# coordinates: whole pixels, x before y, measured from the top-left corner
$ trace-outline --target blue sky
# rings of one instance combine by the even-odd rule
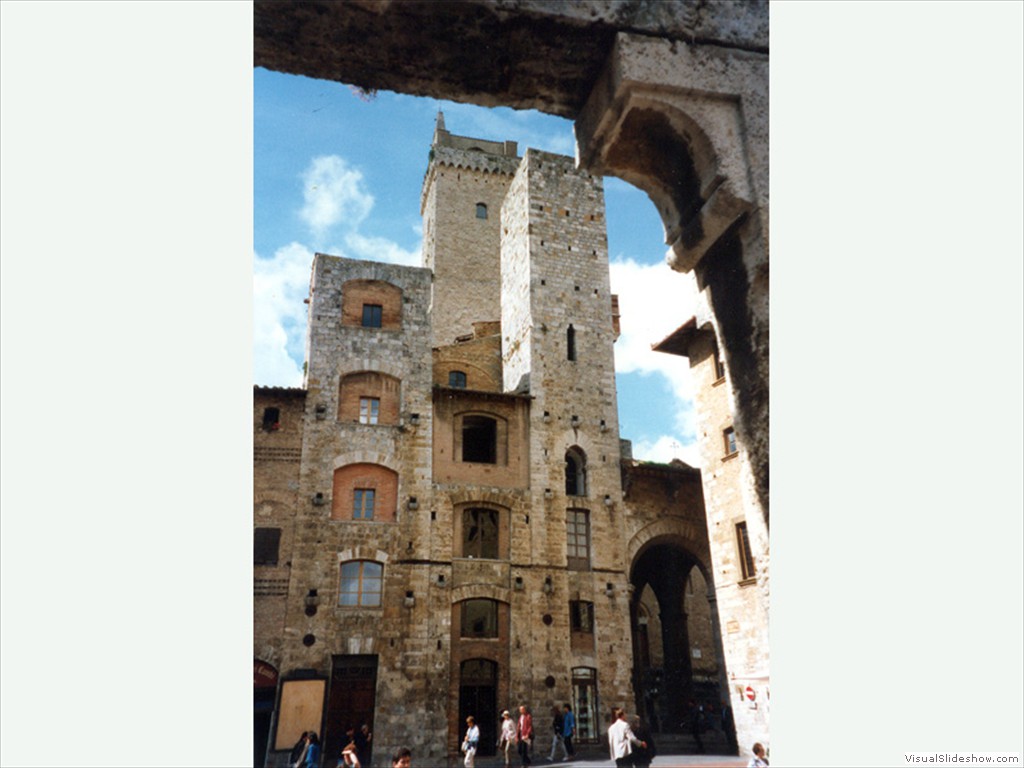
[[[438,109],[444,112],[447,129],[458,135],[518,142],[520,153],[529,147],[571,156],[574,152],[572,122],[533,111],[492,109],[384,92],[367,99],[346,85],[255,69],[254,82],[254,384],[299,387],[304,353],[306,294],[313,252],[419,266],[422,237],[420,192]],[[622,334],[615,346],[621,435],[633,441],[635,457],[663,462],[675,457],[699,466],[688,364],[684,359],[652,352],[649,347],[691,316],[695,295],[691,277],[672,272],[664,263],[663,227],[647,195],[618,179],[607,178],[605,184],[612,291],[620,295]]]

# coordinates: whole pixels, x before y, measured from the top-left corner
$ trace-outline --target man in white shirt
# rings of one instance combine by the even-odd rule
[[[621,708],[616,708],[613,712],[614,721],[608,730],[609,745],[611,758],[615,761],[617,768],[629,768],[631,761],[630,757],[633,745],[640,746],[646,748],[646,743],[636,738],[627,722],[625,711]]]

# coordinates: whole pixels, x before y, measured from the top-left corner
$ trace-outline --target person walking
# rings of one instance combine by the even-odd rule
[[[310,732],[308,736],[308,745],[305,754],[305,768],[319,768],[320,753],[321,749],[318,737],[315,732]]]
[[[475,755],[478,747],[480,732],[473,716],[468,716],[466,720],[467,730],[462,745],[462,750],[465,754],[465,758],[464,762],[465,768],[474,768]]]
[[[501,729],[497,745],[504,757],[505,768],[511,768],[511,755],[513,747],[516,742],[516,723],[512,719],[509,711],[505,709],[502,713]]]
[[[519,715],[516,734],[518,743],[518,750],[520,757],[522,768],[526,768],[531,765],[530,750],[532,745],[533,735],[532,715],[524,704],[519,707]]]
[[[563,753],[563,760],[568,759],[568,752],[565,745],[563,732],[564,728],[564,719],[562,713],[557,706],[552,706],[551,710],[552,718],[552,742],[550,752],[548,758],[549,762],[553,762],[558,747],[560,746]]]
[[[752,757],[748,764],[748,768],[768,768],[769,763],[766,757],[765,749],[762,744],[758,742],[753,745],[752,750],[754,757]]]
[[[289,756],[288,764],[290,768],[302,768],[304,761],[304,757],[308,744],[308,732],[304,731],[299,739],[294,746]]]
[[[568,756],[567,759],[571,761],[575,756],[575,750],[573,742],[576,735],[576,723],[574,714],[569,703],[564,703],[563,728],[563,739]]]
[[[633,768],[649,768],[650,765],[657,753],[655,744],[649,729],[644,725],[638,715],[634,715],[632,719],[631,728],[635,737],[647,746],[638,747],[633,750],[631,757]]]
[[[615,762],[617,768],[631,768],[631,754],[635,745],[646,749],[646,743],[637,738],[633,733],[626,719],[626,714],[622,708],[614,708],[613,713],[613,721],[608,730],[609,747],[611,757]]]

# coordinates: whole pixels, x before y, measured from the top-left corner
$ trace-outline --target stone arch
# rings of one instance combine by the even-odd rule
[[[678,518],[663,518],[649,524],[633,535],[628,545],[628,557],[632,569],[642,555],[653,546],[662,545],[671,545],[680,547],[693,555],[705,578],[709,583],[713,583],[713,573],[710,563],[710,554],[707,541],[707,531],[699,526],[695,522]]]
[[[370,450],[357,450],[343,453],[336,456],[332,462],[332,471],[347,465],[360,463],[377,464],[387,468],[397,473],[399,468],[397,459],[392,455]]]
[[[510,588],[491,584],[469,584],[455,587],[451,591],[451,604],[455,605],[469,599],[491,599],[503,604],[510,604]]]
[[[364,369],[342,373],[339,379],[338,420],[344,422],[390,425],[398,425],[401,402],[401,378],[388,373]],[[375,400],[371,407],[364,403],[365,399]]]

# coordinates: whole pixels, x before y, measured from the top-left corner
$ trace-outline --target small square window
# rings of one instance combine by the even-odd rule
[[[737,446],[734,428],[730,427],[723,431],[724,446],[727,456],[737,453]]]
[[[460,636],[464,638],[498,638],[498,605],[496,601],[488,599],[471,599],[462,602],[461,607]]]
[[[363,397],[360,400],[360,406],[359,423],[364,424],[378,424],[380,402],[379,398]]]
[[[465,373],[461,371],[453,371],[455,370],[449,372],[449,387],[454,388],[467,388],[467,378]]]
[[[476,218],[481,219],[488,219],[488,214],[487,205],[483,203],[476,203]]]
[[[275,407],[269,407],[264,409],[262,424],[263,429],[269,431],[276,431],[280,426],[280,410]]]
[[[362,315],[362,327],[373,327],[378,328],[382,327],[382,305],[370,304],[364,304]]]
[[[353,519],[357,519],[372,520],[374,516],[375,496],[375,489],[354,489]]]

